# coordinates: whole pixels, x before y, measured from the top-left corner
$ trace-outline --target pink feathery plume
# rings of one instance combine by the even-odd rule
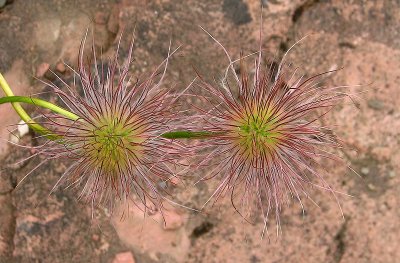
[[[79,116],[79,119],[74,121],[59,115],[43,114],[41,123],[59,138],[53,141],[50,140],[37,148],[39,155],[47,156],[45,161],[56,159],[72,160],[72,164],[59,179],[53,190],[59,185],[76,188],[79,192],[78,197],[93,205],[107,205],[110,210],[114,209],[115,201],[126,201],[131,198],[141,208],[153,210],[161,210],[166,190],[161,186],[176,176],[173,168],[182,157],[182,147],[178,142],[163,138],[162,134],[170,130],[176,116],[174,109],[177,98],[161,87],[170,56],[177,50],[168,53],[168,57],[145,79],[132,81],[129,77],[129,70],[132,56],[133,39],[125,62],[120,66],[118,57],[119,45],[115,56],[106,64],[97,62],[95,50],[93,45],[93,58],[84,59],[85,37],[81,45],[78,61],[78,67],[74,74],[74,83],[69,85],[60,78],[66,89],[61,88],[52,83],[48,84],[67,106],[70,111]],[[78,93],[79,89],[83,89],[83,96]],[[94,61],[94,65],[89,61]]]
[[[266,66],[262,66],[262,52],[261,47],[255,60],[253,73],[249,74],[245,69],[243,57],[236,61],[232,60],[227,51],[217,40],[206,31],[224,50],[230,62],[221,84],[207,82],[199,75],[198,80],[193,86],[205,91],[206,95],[199,95],[203,102],[201,107],[196,106],[198,113],[190,118],[195,119],[189,130],[195,130],[200,125],[202,130],[208,132],[207,138],[192,146],[201,156],[195,167],[207,167],[207,173],[201,180],[213,178],[219,181],[218,186],[206,204],[214,198],[214,204],[221,196],[229,195],[234,208],[247,220],[252,213],[261,214],[264,219],[264,234],[271,211],[275,212],[278,234],[280,226],[279,216],[283,205],[293,198],[297,199],[303,208],[301,197],[308,197],[307,188],[313,186],[328,190],[336,197],[335,192],[324,179],[324,173],[319,172],[318,167],[323,166],[324,159],[340,160],[340,158],[329,150],[342,147],[342,145],[329,128],[321,126],[319,120],[348,95],[340,91],[340,87],[323,87],[318,83],[318,79],[331,71],[307,78],[297,75],[297,69],[291,70],[284,61],[286,54],[280,64],[270,63]],[[235,73],[234,64],[240,61],[240,74]],[[234,83],[228,80],[231,75]]]

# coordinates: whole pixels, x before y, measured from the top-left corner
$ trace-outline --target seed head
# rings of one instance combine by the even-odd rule
[[[93,205],[106,204],[113,210],[115,200],[124,201],[131,198],[133,193],[135,197],[132,201],[144,204],[147,209],[161,209],[164,190],[159,187],[159,183],[168,181],[174,174],[170,167],[176,163],[179,144],[163,138],[159,135],[170,130],[169,126],[174,118],[173,107],[174,97],[160,87],[163,79],[170,54],[166,60],[145,80],[137,80],[133,82],[128,76],[132,53],[133,43],[131,45],[125,62],[120,67],[118,59],[118,47],[115,57],[106,64],[97,64],[96,55],[93,47],[94,69],[89,59],[85,60],[83,52],[85,40],[83,41],[79,55],[78,67],[73,84],[69,85],[65,83],[66,91],[53,84],[49,84],[73,113],[79,116],[78,120],[72,121],[63,117],[46,114],[44,123],[52,132],[60,138],[55,141],[49,141],[40,148],[40,153],[46,155],[50,159],[64,158],[74,161],[57,183],[75,187],[80,191],[79,197],[89,202]],[[76,91],[82,88],[83,96]]]
[[[271,209],[275,214],[279,231],[279,215],[283,205],[294,198],[301,202],[302,197],[308,197],[307,188],[313,185],[334,192],[324,179],[323,175],[317,168],[324,159],[340,159],[328,151],[333,148],[341,147],[340,142],[332,135],[332,131],[319,123],[320,118],[332,109],[345,95],[339,91],[339,87],[324,87],[318,84],[318,78],[326,73],[307,78],[297,75],[298,69],[292,70],[284,61],[279,64],[271,62],[262,67],[261,48],[257,57],[252,75],[246,71],[244,58],[240,59],[240,75],[235,73],[232,59],[228,56],[231,63],[226,72],[221,85],[207,82],[200,76],[197,85],[210,94],[202,96],[207,105],[199,108],[198,120],[202,120],[202,127],[205,131],[212,132],[213,136],[194,146],[200,151],[208,150],[197,167],[207,166],[209,171],[202,179],[218,178],[220,183],[207,203],[214,197],[214,202],[223,195],[229,194],[233,205],[244,218],[248,219],[254,214],[262,213],[266,228]]]

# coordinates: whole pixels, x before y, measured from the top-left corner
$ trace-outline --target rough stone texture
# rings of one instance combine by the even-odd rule
[[[48,197],[49,192],[68,164],[61,161],[48,162],[36,171],[14,191],[15,183],[39,163],[38,159],[15,166],[9,165],[29,156],[29,152],[13,147],[1,163],[6,172],[2,171],[0,183],[0,262],[112,262],[119,253],[132,251],[136,262],[394,262],[400,257],[400,173],[399,129],[400,71],[399,1],[246,0],[213,0],[207,1],[139,0],[103,1],[83,0],[78,2],[61,0],[47,1],[24,0],[11,2],[0,10],[1,39],[0,44],[0,68],[19,95],[46,90],[42,84],[32,78],[38,65],[48,63],[53,70],[62,60],[74,66],[81,38],[87,28],[94,28],[97,46],[103,46],[104,54],[113,54],[118,33],[125,32],[121,44],[121,56],[127,53],[130,32],[136,31],[135,58],[131,73],[138,75],[148,72],[167,56],[170,38],[173,46],[183,45],[171,62],[165,84],[181,91],[195,76],[194,68],[208,79],[219,78],[228,63],[223,52],[197,25],[200,25],[217,37],[236,59],[243,49],[245,54],[257,50],[260,25],[260,2],[264,3],[263,14],[263,46],[265,54],[279,60],[287,49],[303,36],[310,35],[290,51],[286,59],[294,63],[308,76],[329,70],[344,67],[340,71],[323,81],[328,85],[351,85],[347,90],[357,100],[356,105],[350,101],[332,111],[324,122],[334,128],[348,147],[338,152],[360,176],[332,162],[326,162],[326,168],[330,173],[327,179],[334,189],[354,197],[338,194],[344,220],[335,199],[330,195],[317,189],[310,189],[310,194],[319,207],[309,200],[303,200],[307,212],[303,214],[300,205],[295,203],[283,211],[280,237],[276,238],[273,220],[269,226],[269,238],[260,239],[263,223],[261,219],[253,225],[246,224],[231,208],[229,200],[224,201],[200,214],[186,210],[171,208],[170,225],[163,226],[160,215],[148,215],[143,221],[143,215],[134,209],[123,220],[118,213],[110,218],[106,210],[96,209],[92,220],[89,206],[76,201],[74,191],[59,189]],[[174,190],[175,198],[186,206],[200,208],[215,188],[215,183],[209,182]],[[8,139],[6,125],[19,122],[8,104],[0,107],[1,139]],[[68,68],[60,71],[67,80],[72,76]],[[20,142],[31,145],[32,141],[25,139]],[[49,100],[56,99],[51,95],[46,95]],[[200,174],[192,174],[196,179]]]
[[[10,193],[6,194],[0,194],[0,202],[1,206],[0,208],[0,212],[2,216],[0,217],[1,221],[0,230],[0,263],[7,262],[11,262],[13,258],[13,251],[14,247],[13,240],[15,228],[15,209],[12,202],[12,198]]]
[[[85,204],[76,201],[76,192],[58,189],[53,195],[49,194],[55,183],[62,174],[66,166],[58,161],[54,161],[36,170],[35,176],[27,177],[26,181],[19,183],[25,175],[43,160],[34,160],[18,166],[7,164],[25,159],[30,154],[23,151],[16,151],[1,162],[2,167],[6,167],[7,173],[2,173],[1,181],[10,180],[12,189],[5,193],[0,194],[1,207],[0,223],[0,262],[110,262],[116,253],[127,249],[118,239],[114,229],[110,225],[105,210],[94,210],[92,216],[90,207]],[[32,144],[31,140],[27,137],[19,143],[24,144]]]
[[[135,263],[135,261],[131,252],[124,252],[122,253],[118,253],[113,261],[113,263]]]

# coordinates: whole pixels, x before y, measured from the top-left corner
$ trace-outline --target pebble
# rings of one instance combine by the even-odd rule
[[[36,77],[40,78],[44,76],[49,69],[50,68],[50,64],[48,63],[41,63],[41,65],[40,63],[36,69]]]
[[[95,241],[99,241],[100,240],[100,236],[96,234],[93,234],[92,236],[92,240]]]
[[[374,184],[370,183],[369,182],[368,187],[371,191],[375,191],[376,190],[376,186]]]
[[[381,101],[377,99],[369,99],[367,103],[369,108],[376,110],[382,110],[384,107],[384,103]]]
[[[66,65],[65,67],[64,63],[60,62],[58,64],[57,62],[56,69],[57,71],[61,73],[64,73],[66,70]]]
[[[394,178],[396,176],[395,171],[390,171],[388,175],[389,175],[390,178]]]
[[[124,253],[120,253],[116,254],[115,259],[114,257],[113,263],[135,263],[135,260],[131,252],[122,252]]]
[[[0,0],[0,8],[4,7],[6,4],[7,0]]]
[[[369,168],[367,167],[362,167],[361,169],[361,173],[364,175],[368,175],[369,173]]]
[[[20,139],[24,136],[29,133],[29,126],[22,120],[18,123],[17,127],[17,131],[13,133],[10,133],[9,140],[13,143],[19,143]]]
[[[19,135],[20,138],[29,133],[29,127],[22,119],[18,124],[17,128]]]

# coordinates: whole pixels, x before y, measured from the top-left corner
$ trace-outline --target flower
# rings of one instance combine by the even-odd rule
[[[161,84],[164,77],[169,58],[172,53],[155,70],[149,77],[144,80],[137,79],[134,83],[128,78],[133,46],[132,41],[126,61],[120,66],[118,59],[119,43],[115,57],[105,64],[98,64],[93,46],[94,69],[89,61],[85,61],[83,52],[85,44],[85,39],[80,48],[78,65],[73,84],[69,85],[60,79],[65,85],[66,91],[53,84],[49,84],[68,107],[71,112],[80,117],[76,121],[59,115],[45,114],[43,123],[57,139],[49,140],[39,148],[39,153],[46,156],[47,160],[56,159],[65,159],[72,160],[72,164],[59,179],[55,187],[61,184],[79,189],[79,198],[86,200],[94,206],[100,204],[107,205],[112,211],[115,205],[115,200],[124,201],[132,198],[131,192],[135,194],[134,202],[139,205],[143,204],[146,209],[158,210],[162,208],[163,196],[166,192],[159,185],[168,181],[176,175],[170,167],[177,163],[178,153],[182,152],[178,143],[159,136],[169,130],[175,115],[173,111],[175,99],[168,91],[160,89]],[[83,96],[78,93],[80,87],[83,91]]]
[[[202,179],[218,178],[218,186],[206,204],[213,198],[215,203],[221,196],[229,195],[234,209],[246,219],[255,214],[262,214],[265,232],[271,211],[275,212],[278,231],[280,224],[279,216],[283,205],[293,198],[297,199],[303,208],[301,197],[308,197],[307,188],[313,185],[327,190],[335,195],[334,191],[324,179],[324,174],[317,169],[327,159],[340,159],[328,150],[341,147],[340,141],[332,135],[332,131],[317,122],[347,95],[339,91],[339,87],[324,87],[318,84],[317,79],[328,72],[307,78],[297,75],[297,70],[292,70],[283,60],[280,64],[273,62],[264,67],[262,63],[262,53],[260,47],[252,75],[245,70],[245,59],[240,57],[240,75],[235,72],[234,63],[224,47],[210,35],[224,50],[230,61],[221,85],[207,82],[199,74],[197,86],[208,94],[201,95],[205,104],[198,108],[197,119],[202,122],[202,130],[209,132],[209,136],[193,147],[200,153],[206,151],[196,167],[208,166],[208,171]],[[197,124],[190,129],[196,129]]]

